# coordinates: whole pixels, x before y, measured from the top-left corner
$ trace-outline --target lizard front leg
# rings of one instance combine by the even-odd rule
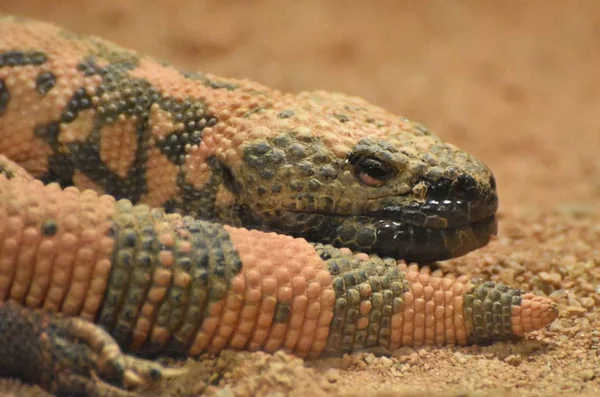
[[[0,306],[0,345],[2,349],[0,356],[0,366],[6,371],[26,378],[53,392],[85,392],[91,396],[131,397],[138,395],[126,389],[137,389],[150,387],[165,378],[181,375],[187,371],[184,369],[166,368],[158,363],[123,354],[114,339],[100,327],[84,319],[64,316],[60,314],[25,308],[9,300]]]

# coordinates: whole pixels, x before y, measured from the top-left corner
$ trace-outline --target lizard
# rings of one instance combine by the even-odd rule
[[[286,94],[251,81],[184,71],[99,38],[70,32],[49,23],[4,15],[0,19],[0,302],[0,366],[53,392],[85,391],[92,395],[131,395],[130,388],[149,387],[162,378],[181,375],[181,369],[165,367],[145,357],[162,353],[196,356],[206,351],[216,353],[225,348],[273,351],[283,349],[305,358],[375,347],[392,350],[401,346],[454,345],[510,339],[544,327],[558,316],[557,306],[549,299],[492,282],[432,272],[426,264],[462,255],[486,245],[497,232],[498,189],[492,172],[478,159],[435,135],[421,124],[394,115],[359,98],[322,91]]]

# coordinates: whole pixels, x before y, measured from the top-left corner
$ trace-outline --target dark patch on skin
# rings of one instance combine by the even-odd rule
[[[37,75],[36,81],[36,90],[42,95],[47,94],[56,84],[56,76],[51,72],[44,72]]]
[[[232,91],[238,88],[236,85],[229,83],[217,81],[215,80],[207,79],[208,81],[208,85],[210,88],[217,89],[225,89],[229,91]]]
[[[281,323],[287,323],[290,317],[291,311],[291,307],[289,303],[285,302],[280,302],[278,301],[276,305],[275,312],[273,319],[274,324]]]
[[[167,158],[174,164],[179,166],[184,165],[187,148],[200,144],[203,129],[207,126],[214,126],[217,122],[216,118],[211,114],[206,113],[204,104],[196,100],[186,100],[181,103],[170,98],[160,102],[161,109],[169,112],[172,116],[174,124],[182,124],[184,128],[183,131],[178,131],[157,139],[156,145]]]
[[[86,57],[83,62],[79,63],[76,67],[77,70],[81,72],[86,76],[91,76],[97,74],[101,75],[106,74],[107,70],[106,68],[98,66],[94,57]]]
[[[198,72],[193,72],[177,69],[180,74],[186,79],[194,81],[200,81],[206,86],[213,89],[225,89],[229,91],[235,90],[239,88],[237,85],[227,82],[224,82],[213,79],[210,79],[203,74]]]
[[[273,145],[284,149],[290,146],[294,140],[293,139],[293,138],[288,134],[283,133],[278,135],[274,138],[272,140]]]
[[[31,65],[41,65],[48,61],[47,55],[41,52],[37,51],[26,52],[20,51],[8,51],[6,52],[0,53],[0,67],[13,67]]]
[[[84,110],[90,109],[92,106],[92,101],[90,97],[87,93],[84,88],[78,88],[74,93],[72,97],[68,103],[61,117],[62,122],[69,123],[76,119],[79,113]]]
[[[232,193],[234,197],[238,197],[240,188],[227,165],[222,163],[214,157],[211,157],[206,160],[210,167],[212,176],[206,185],[203,186],[201,190],[197,189],[185,180],[185,171],[181,170],[177,177],[177,185],[180,190],[180,194],[176,198],[168,200],[163,206],[167,212],[175,212],[192,216],[198,218],[213,220],[225,219],[230,223],[234,225],[239,225],[239,218],[241,209],[235,204],[228,208],[219,207],[216,201],[216,197],[219,187],[223,187],[227,189]]]
[[[52,154],[48,158],[48,170],[46,174],[42,175],[39,179],[46,184],[53,182],[59,183],[62,189],[73,185],[73,177],[75,170],[75,165],[71,157],[59,152],[59,146],[58,137],[60,129],[60,121],[54,121],[47,124],[43,124],[37,125],[34,129],[34,135],[39,138],[48,143],[52,150]]]
[[[78,69],[89,75],[97,73],[104,77],[95,94],[100,98],[106,93],[117,91],[123,94],[118,100],[101,101],[95,106],[84,88],[77,89],[59,120],[36,128],[36,135],[45,138],[53,150],[49,163],[49,172],[42,178],[45,182],[58,181],[64,186],[72,185],[75,171],[81,172],[103,188],[105,192],[119,198],[128,198],[136,203],[147,190],[145,180],[145,165],[147,158],[149,135],[147,121],[151,102],[147,97],[139,98],[135,94],[147,94],[149,83],[128,78],[125,72],[135,67],[130,62],[112,64],[104,68],[97,68],[94,58],[88,58],[85,64],[78,65]],[[126,178],[121,178],[110,170],[100,159],[100,143],[102,126],[115,121],[119,114],[130,116],[137,115],[137,148],[135,160]],[[70,154],[63,155],[58,140],[60,122],[69,123],[74,121],[82,110],[91,109],[92,105],[96,107],[97,112],[93,127],[87,139],[82,142],[74,142],[67,144]],[[132,88],[129,95],[124,94],[126,87]],[[146,90],[135,90],[135,88],[146,88]]]
[[[350,120],[348,116],[346,115],[340,114],[336,114],[335,117],[342,123],[348,122]]]
[[[56,235],[56,234],[58,230],[58,226],[55,220],[53,219],[48,219],[43,222],[42,227],[42,232],[45,237],[50,237]]]
[[[271,180],[274,176],[276,172],[286,160],[286,153],[281,149],[272,147],[270,143],[266,140],[261,140],[263,141],[246,146],[243,152],[243,161],[250,167],[257,169],[260,177],[266,180]]]
[[[418,123],[412,123],[414,128],[414,129],[420,133],[421,133],[422,136],[431,136],[433,135],[432,132],[423,125]]]
[[[213,115],[207,112],[203,103],[192,99],[180,101],[164,96],[145,79],[132,78],[128,72],[136,67],[137,58],[127,53],[122,54],[112,51],[105,56],[115,62],[101,68],[95,57],[89,57],[77,65],[77,70],[87,76],[98,75],[103,78],[93,95],[101,99],[93,105],[90,97],[83,87],[75,91],[60,119],[36,128],[36,134],[50,144],[53,152],[49,159],[49,172],[41,178],[46,182],[59,181],[63,187],[72,185],[74,172],[79,171],[96,183],[107,193],[119,198],[127,198],[136,203],[147,192],[146,171],[151,134],[149,128],[149,118],[151,106],[156,103],[164,110],[170,113],[174,122],[183,124],[183,131],[172,134],[157,142],[157,146],[174,164],[181,166],[185,159],[185,152],[190,145],[198,145],[201,141],[201,133],[204,127],[215,125],[218,121]],[[100,151],[103,126],[113,123],[121,116],[128,118],[136,118],[136,129],[137,147],[133,163],[126,176],[122,178],[114,173],[100,159]],[[70,123],[77,119],[81,111],[92,108],[97,109],[92,129],[85,141],[67,143],[68,155],[64,155],[58,140],[58,128],[61,123]]]
[[[318,175],[322,180],[327,181],[331,181],[337,178],[338,172],[333,166],[329,165],[325,165],[319,169],[318,174]]]
[[[277,116],[278,117],[283,119],[284,118],[290,118],[294,116],[295,114],[294,110],[288,109],[289,110],[285,110],[279,113]]]
[[[6,112],[10,98],[10,94],[7,87],[6,86],[4,79],[0,79],[0,116],[3,116]]]
[[[267,108],[267,107],[258,106],[254,108],[245,113],[242,117],[244,118],[248,118],[252,115],[261,113],[263,110]]]
[[[138,144],[134,162],[125,178],[122,178],[110,170],[107,165],[102,162],[100,158],[100,134],[97,130],[93,132],[88,140],[82,144],[78,143],[73,143],[68,145],[72,153],[70,157],[73,161],[77,170],[88,177],[102,187],[106,193],[111,195],[118,199],[127,198],[134,202],[138,202],[141,196],[147,193],[146,174],[145,166],[147,161],[148,152],[148,148],[146,132],[148,130],[140,126],[144,120],[140,119],[137,126],[138,130],[144,130],[143,134],[137,133]]]

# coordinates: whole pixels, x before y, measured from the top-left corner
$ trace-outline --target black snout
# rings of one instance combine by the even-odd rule
[[[431,199],[438,200],[452,199],[453,200],[462,200],[472,202],[480,199],[484,191],[495,190],[495,180],[493,189],[491,186],[482,186],[471,176],[467,174],[461,174],[454,180],[447,178],[441,178],[434,182],[424,181],[429,186],[427,192],[427,197]],[[493,177],[491,179],[493,182]]]

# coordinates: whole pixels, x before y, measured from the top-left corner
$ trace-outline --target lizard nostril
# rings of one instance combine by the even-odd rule
[[[472,176],[466,174],[462,174],[457,177],[455,186],[454,187],[456,192],[464,195],[468,199],[474,199],[478,197],[479,193],[478,185],[476,181]]]
[[[469,175],[465,174],[460,174],[457,178],[458,186],[456,187],[465,190],[469,190],[475,187],[476,187],[477,183],[474,178]]]
[[[450,179],[442,178],[435,182],[431,184],[429,188],[430,196],[435,199],[442,200],[449,197],[452,183]]]

